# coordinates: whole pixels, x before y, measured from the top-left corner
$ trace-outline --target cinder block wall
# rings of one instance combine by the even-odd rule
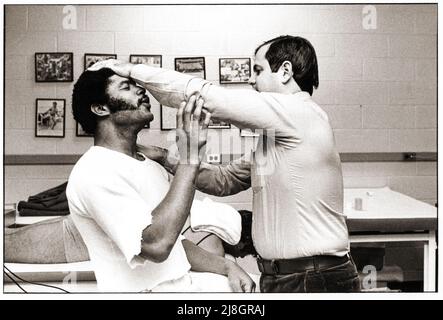
[[[5,12],[5,154],[81,154],[92,145],[92,139],[75,137],[75,123],[70,112],[70,99],[73,83],[34,83],[34,52],[74,52],[74,80],[83,72],[83,58],[85,53],[116,53],[119,59],[127,60],[130,54],[162,54],[164,67],[173,69],[174,57],[205,56],[207,79],[218,83],[218,57],[252,57],[254,48],[263,41],[281,34],[301,35],[310,40],[316,49],[319,60],[320,86],[313,97],[327,112],[334,128],[338,149],[342,152],[367,152],[436,151],[436,101],[437,5],[377,5],[377,29],[365,30],[362,26],[362,5],[263,6],[225,5],[177,6],[76,6],[77,30],[64,30],[62,22],[64,17],[62,6],[19,6],[7,5]],[[344,163],[345,187],[368,187],[389,186],[394,189],[430,203],[435,203],[437,196],[436,163]],[[14,202],[66,180],[72,166],[6,166],[5,171],[5,202]],[[66,136],[62,139],[34,138],[35,98],[62,98],[67,100]],[[238,153],[252,146],[252,138],[240,138],[238,129],[226,130],[211,130],[209,146],[213,153]],[[153,109],[155,119],[151,124],[151,129],[143,131],[140,137],[141,142],[167,146],[167,132],[160,130],[159,106],[154,102]],[[239,208],[250,208],[251,193],[245,192],[238,195],[222,199]]]

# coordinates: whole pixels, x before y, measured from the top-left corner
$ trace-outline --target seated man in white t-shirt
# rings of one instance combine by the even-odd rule
[[[87,247],[100,291],[114,292],[165,291],[169,292],[190,291],[226,291],[251,292],[255,290],[255,284],[246,272],[233,262],[205,251],[179,235],[189,213],[195,191],[195,180],[200,166],[202,150],[206,142],[210,114],[202,112],[203,100],[196,101],[194,97],[182,104],[177,115],[177,146],[180,152],[180,162],[172,182],[164,168],[138,152],[136,146],[137,134],[146,124],[153,120],[148,97],[144,88],[140,87],[132,80],[118,76],[108,68],[97,71],[85,71],[74,86],[72,104],[74,117],[88,133],[94,134],[94,145],[81,158],[72,170],[66,192],[72,218]]]

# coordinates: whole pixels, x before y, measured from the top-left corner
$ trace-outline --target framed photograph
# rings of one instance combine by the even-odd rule
[[[68,53],[35,53],[35,82],[73,82],[73,53]]]
[[[35,137],[65,137],[65,121],[66,103],[65,99],[42,99],[38,98],[36,101],[35,131]]]
[[[208,127],[208,128],[213,129],[229,129],[231,128],[231,124],[221,121],[211,119],[209,124]]]
[[[255,129],[240,129],[240,136],[243,137],[259,137],[259,133],[257,133]]]
[[[249,81],[251,74],[251,62],[250,58],[219,58],[219,76],[220,84],[231,84],[246,83]]]
[[[94,135],[92,134],[86,133],[83,129],[81,125],[76,121],[76,136],[79,137],[94,137]]]
[[[98,54],[86,53],[84,56],[84,70],[85,70],[97,62],[109,59],[116,59],[118,55],[114,54]]]
[[[205,66],[205,58],[203,57],[188,57],[184,58],[175,58],[175,69],[176,71],[188,74],[201,78],[206,79]]]
[[[177,128],[177,124],[176,119],[177,110],[173,108],[167,107],[160,105],[160,112],[161,130],[170,130],[175,129]]]
[[[162,56],[160,55],[133,55],[131,54],[129,59],[130,63],[137,64],[145,64],[151,66],[158,67],[162,67]]]

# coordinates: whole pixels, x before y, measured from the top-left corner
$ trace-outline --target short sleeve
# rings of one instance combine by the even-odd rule
[[[123,254],[127,262],[132,268],[144,262],[144,259],[138,256],[141,252],[142,236],[143,230],[151,224],[152,217],[151,213],[154,208],[148,204],[147,200],[142,198],[138,192],[128,183],[123,179],[116,178],[111,181],[104,181],[88,183],[82,188],[82,198],[86,210],[98,225],[117,246]]]

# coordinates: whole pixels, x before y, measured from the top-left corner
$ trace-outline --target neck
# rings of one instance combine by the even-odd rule
[[[301,89],[293,78],[291,78],[291,79],[287,85],[286,85],[284,89],[286,94],[294,94],[302,91]]]
[[[96,133],[94,139],[94,145],[104,147],[116,151],[123,153],[131,157],[136,158],[136,143],[138,131],[133,128],[129,127],[125,128],[116,128],[113,124],[109,123],[97,123]]]

